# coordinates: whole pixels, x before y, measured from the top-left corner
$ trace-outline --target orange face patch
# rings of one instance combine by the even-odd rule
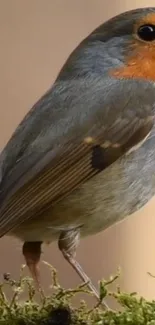
[[[132,57],[127,60],[126,65],[117,69],[114,69],[109,73],[113,76],[117,78],[127,78],[125,79],[131,78],[135,78],[146,79],[150,80],[155,81],[155,57],[147,50],[141,49],[136,55]]]
[[[110,71],[110,75],[114,76],[116,78],[137,78],[150,80],[155,81],[155,41],[151,42],[146,42],[138,38],[137,34],[137,30],[140,26],[144,25],[151,24],[155,25],[155,13],[151,13],[144,17],[135,24],[133,34],[133,40],[131,43],[131,47],[129,48],[129,52],[134,54],[127,55],[126,60],[126,64],[123,66],[119,68],[114,69]]]

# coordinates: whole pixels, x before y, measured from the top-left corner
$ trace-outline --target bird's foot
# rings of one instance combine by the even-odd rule
[[[104,306],[104,308],[109,310],[110,309],[106,302],[104,301],[100,301],[100,296],[98,291],[90,279],[84,271],[81,266],[76,260],[76,259],[67,253],[65,252],[67,251],[62,251],[62,253],[64,257],[69,263],[79,276],[81,278],[83,282],[87,284],[87,286],[94,295],[99,303]]]

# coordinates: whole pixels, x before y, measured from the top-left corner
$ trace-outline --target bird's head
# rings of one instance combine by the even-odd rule
[[[61,71],[59,76],[64,79],[67,77],[71,78],[85,76],[89,77],[90,73],[99,74],[107,73],[117,78],[137,78],[151,80],[149,81],[155,80],[155,8],[143,8],[141,9],[132,10],[121,14],[109,20],[101,25],[82,41],[79,46],[75,49],[68,59]]]

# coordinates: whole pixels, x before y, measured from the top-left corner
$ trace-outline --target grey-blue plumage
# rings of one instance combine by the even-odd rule
[[[111,20],[99,27],[80,44],[70,56],[60,72],[54,84],[40,100],[33,107],[18,127],[1,154],[0,159],[1,174],[0,199],[0,236],[7,234],[16,236],[26,242],[23,250],[28,264],[32,264],[34,255],[33,242],[39,243],[59,239],[59,246],[66,258],[73,264],[73,258],[80,235],[84,236],[98,232],[121,220],[134,212],[145,204],[155,193],[155,129],[154,125],[155,105],[155,86],[154,79],[134,77],[128,78],[118,78],[113,75],[113,70],[123,68],[126,64],[128,58],[136,51],[134,35],[136,22],[149,14],[155,15],[155,8],[145,8],[126,13]],[[141,39],[136,41],[142,43]]]

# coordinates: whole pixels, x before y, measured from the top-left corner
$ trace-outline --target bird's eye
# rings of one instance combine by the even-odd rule
[[[141,39],[147,42],[150,42],[155,40],[155,25],[149,24],[145,25],[140,26],[137,32],[138,35],[140,39]]]

